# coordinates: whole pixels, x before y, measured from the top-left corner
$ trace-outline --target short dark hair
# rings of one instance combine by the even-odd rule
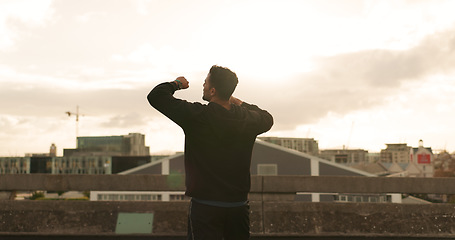
[[[233,93],[238,83],[238,79],[235,73],[230,70],[230,69],[223,67],[215,65],[213,65],[210,70],[210,76],[209,80],[211,85],[215,88],[218,95],[222,100],[229,100],[229,99]]]

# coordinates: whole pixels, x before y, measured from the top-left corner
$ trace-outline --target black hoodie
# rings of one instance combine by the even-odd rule
[[[186,195],[203,200],[230,202],[246,201],[250,186],[250,168],[252,151],[256,136],[269,130],[273,124],[273,118],[268,112],[245,102],[240,106],[232,104],[230,111],[216,103],[211,102],[207,105],[199,103],[192,103],[172,97],[177,88],[175,83],[162,83],[154,88],[147,97],[150,104],[181,127],[185,134],[185,155]]]

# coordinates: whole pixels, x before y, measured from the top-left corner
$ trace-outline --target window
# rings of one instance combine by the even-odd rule
[[[181,201],[185,200],[185,195],[179,194],[181,195],[171,194],[170,197],[170,201]]]
[[[257,167],[257,174],[260,175],[277,175],[277,164],[258,164]]]
[[[135,195],[125,195],[124,200],[129,201],[134,201],[135,199]]]

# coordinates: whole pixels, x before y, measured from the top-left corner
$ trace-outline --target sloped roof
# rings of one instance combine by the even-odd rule
[[[411,196],[407,196],[409,197],[406,197],[402,199],[402,203],[407,204],[431,204],[431,202],[418,198]]]
[[[378,175],[383,175],[388,173],[388,171],[386,167],[379,163],[368,163],[366,164],[362,163],[358,163],[360,164],[350,165],[350,167],[363,171],[373,174]]]
[[[381,162],[378,164],[381,164],[385,169],[389,169],[392,165],[392,163],[386,162]]]
[[[310,168],[311,164],[310,163],[312,161],[318,163],[319,171],[321,171],[321,175],[349,175],[372,176],[377,176],[377,175],[361,170],[339,164],[314,156],[291,149],[286,148],[272,143],[270,143],[257,139],[253,148],[252,165],[255,163],[265,163],[273,161],[286,165],[286,162],[300,162],[305,161],[309,163],[306,165],[295,166],[288,163],[290,169],[301,168]],[[120,173],[118,174],[136,174],[147,173],[147,170],[151,168],[159,168],[164,162],[176,159],[183,158],[184,153],[177,153],[177,154],[146,164],[140,166]],[[300,175],[311,175],[311,169],[306,169],[298,173]]]
[[[414,154],[421,148],[412,148],[412,153]],[[429,147],[427,148],[423,148],[425,149],[431,153],[432,154],[433,154],[432,149],[433,148]]]
[[[319,168],[329,169],[327,168],[343,170],[345,172],[339,174],[339,175],[349,175],[348,172],[352,173],[353,175],[368,176],[378,176],[374,174],[347,166],[340,164],[324,159],[305,153],[292,149],[287,148],[271,143],[263,141],[258,139],[255,143],[255,148],[264,147],[276,150],[282,153],[285,153],[289,155],[289,157],[294,157],[311,160],[319,163]],[[253,159],[255,156],[255,152],[253,152]],[[325,174],[319,174],[322,175],[327,175]],[[338,175],[338,174],[334,174],[334,175]]]
[[[408,167],[409,163],[398,163],[399,166],[404,170]]]
[[[163,163],[164,162],[181,157],[185,154],[183,153],[177,153],[175,154],[165,158],[160,159],[156,161],[151,162],[125,171],[119,173],[117,174],[123,175],[132,174],[136,174],[140,173],[144,170],[146,170],[150,168],[155,167]]]
[[[388,171],[393,173],[402,172],[404,171],[404,167],[403,169],[398,163],[394,162],[395,163],[392,163],[388,169]]]
[[[421,171],[417,166],[415,163],[412,163],[408,164],[408,165],[405,170],[409,172],[410,174],[421,173]]]

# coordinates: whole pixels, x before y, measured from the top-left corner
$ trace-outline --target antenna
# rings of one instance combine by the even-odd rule
[[[79,113],[79,106],[77,106],[76,109],[76,113],[75,113],[68,111],[65,113],[69,116],[67,117],[71,117],[71,115],[75,115],[76,117],[76,141],[77,143],[77,138],[79,135],[79,116],[84,116]]]

